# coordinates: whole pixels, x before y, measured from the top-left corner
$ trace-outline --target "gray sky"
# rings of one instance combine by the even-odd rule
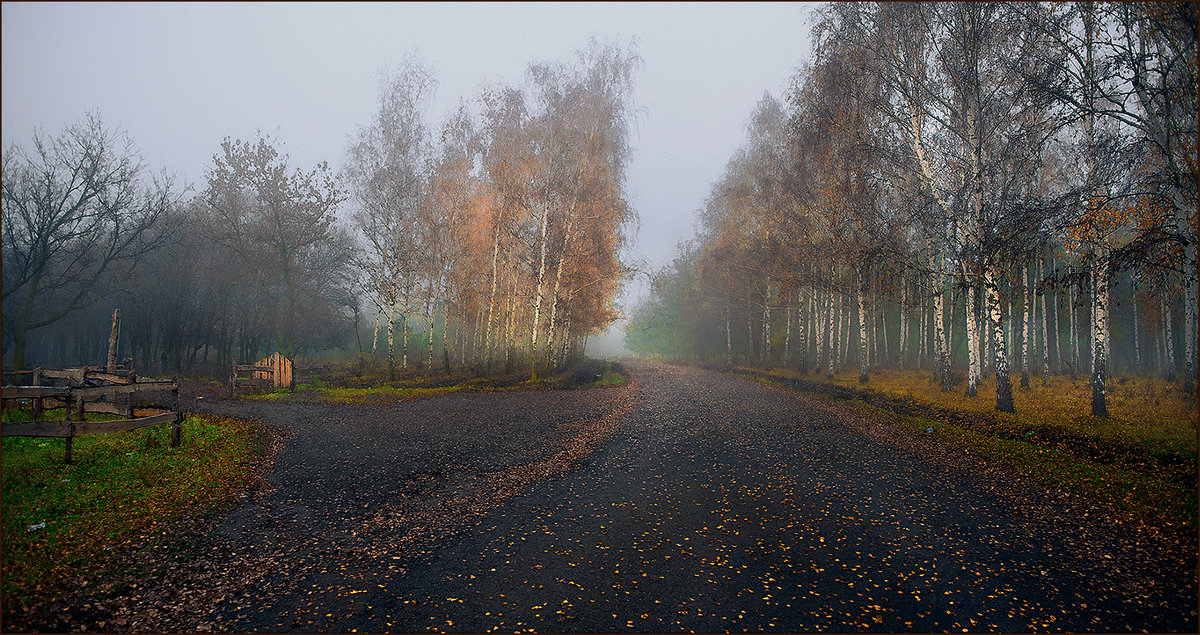
[[[693,215],[743,136],[743,125],[763,91],[782,97],[796,68],[809,57],[810,3],[431,4],[98,4],[2,3],[0,48],[3,145],[27,142],[37,126],[53,135],[91,110],[99,110],[107,126],[127,130],[151,166],[165,168],[200,189],[206,167],[225,136],[249,140],[258,129],[278,137],[295,166],[309,168],[323,159],[340,168],[350,134],[375,110],[378,71],[413,51],[438,73],[439,91],[429,118],[436,125],[460,98],[470,98],[485,81],[518,85],[529,61],[570,60],[591,36],[624,44],[636,36],[644,64],[634,96],[643,111],[634,136],[635,152],[628,174],[631,201],[643,221],[632,253],[656,268],[672,260],[677,242],[693,234]],[[592,352],[607,352],[603,341]]]

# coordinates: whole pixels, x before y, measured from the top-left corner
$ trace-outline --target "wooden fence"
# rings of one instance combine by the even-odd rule
[[[171,447],[180,445],[180,428],[179,387],[178,376],[168,381],[140,381],[133,372],[109,372],[99,367],[83,367],[60,370],[33,369],[30,385],[7,385],[0,389],[0,398],[4,401],[30,399],[33,421],[3,423],[0,427],[1,436],[57,437],[66,439],[65,462],[72,463],[72,439],[76,436],[122,432],[156,424],[171,423]],[[172,394],[170,407],[135,407],[134,396],[140,393],[167,392]],[[46,409],[69,408],[66,421],[43,421]],[[126,419],[102,422],[89,422],[84,419],[87,412],[114,414]]]
[[[239,365],[236,359],[233,360],[230,378],[230,395],[235,396],[239,387],[255,387],[276,389],[293,387],[293,362],[277,352],[253,364],[247,365]],[[239,377],[239,374],[250,373],[248,377]]]

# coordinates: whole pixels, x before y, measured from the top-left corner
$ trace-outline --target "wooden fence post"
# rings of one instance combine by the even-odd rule
[[[179,376],[175,374],[174,379],[174,386],[172,391],[173,401],[172,409],[176,414],[176,418],[171,427],[171,447],[178,447],[180,444],[180,438],[182,413],[180,411],[180,395]]]
[[[43,405],[41,397],[36,397],[32,399],[31,406],[32,417],[35,421],[41,419],[43,414]],[[42,370],[40,366],[34,369],[32,375],[32,386],[40,386],[41,382]]]
[[[65,448],[65,463],[70,466],[73,462],[72,452],[73,448],[73,437],[76,429],[75,424],[77,420],[81,421],[84,417],[84,401],[82,395],[76,397],[74,405],[68,407],[70,424],[69,427],[69,434],[66,439]]]
[[[107,373],[115,373],[117,364],[117,349],[121,316],[121,312],[119,308],[115,308],[112,317],[112,322],[108,346],[108,353],[106,367]]]

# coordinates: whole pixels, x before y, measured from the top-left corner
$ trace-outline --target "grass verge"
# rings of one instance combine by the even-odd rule
[[[316,402],[350,404],[386,401],[408,401],[450,394],[464,390],[477,391],[508,391],[534,389],[564,389],[619,386],[628,382],[629,378],[619,364],[609,361],[587,359],[551,375],[528,380],[528,371],[493,376],[475,377],[463,375],[449,376],[439,373],[428,376],[421,375],[390,381],[380,378],[372,386],[345,386],[335,379],[328,381],[319,380],[297,385],[294,389],[247,395],[243,398],[255,400]],[[357,385],[365,380],[362,376],[351,381]]]
[[[738,372],[792,388],[811,392],[920,434],[931,428],[935,436],[980,456],[1161,526],[1195,530],[1198,520],[1195,402],[1162,380],[1129,378],[1110,389],[1110,418],[1091,417],[1087,381],[1053,377],[1048,385],[1014,389],[1018,413],[994,412],[994,382],[985,385],[974,398],[939,391],[929,371],[878,371],[866,387],[857,383],[857,373],[852,371],[829,380],[812,375],[804,376],[787,369],[768,372],[740,368]]]
[[[3,438],[2,501],[3,565],[2,595],[6,613],[24,613],[53,601],[64,589],[64,583],[85,567],[102,561],[108,552],[137,543],[146,534],[186,514],[203,515],[217,511],[232,495],[252,482],[251,463],[266,451],[266,436],[261,424],[188,413],[181,425],[181,446],[171,449],[169,426],[153,426],[123,433],[79,437],[74,440],[74,465],[64,465],[64,440],[16,437]],[[28,413],[5,413],[5,420],[28,419]]]

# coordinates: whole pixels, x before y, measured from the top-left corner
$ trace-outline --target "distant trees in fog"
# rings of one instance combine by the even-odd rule
[[[629,347],[644,353],[768,365],[782,363],[830,373],[854,359],[864,383],[873,364],[934,367],[943,390],[951,390],[951,367],[964,364],[968,395],[987,372],[997,375],[997,409],[1013,410],[1009,371],[1021,376],[1092,372],[1093,413],[1104,414],[1108,370],[1185,372],[1189,389],[1195,389],[1197,309],[1196,5],[1187,3],[970,3],[850,3],[825,5],[817,22],[814,61],[793,79],[783,126],[764,126],[783,105],[766,96],[752,114],[746,145],[732,159],[702,209],[702,231],[675,263],[656,274],[651,301],[637,310],[627,331]]]
[[[163,221],[178,198],[170,178],[148,178],[137,150],[127,137],[104,127],[98,117],[90,115],[53,138],[36,132],[31,147],[11,146],[4,152],[2,181],[3,333],[6,352],[11,349],[13,362],[18,369],[25,365],[31,333],[61,324],[67,318],[121,290],[168,230]]]
[[[523,86],[490,86],[452,111],[439,127],[424,119],[437,84],[433,72],[412,59],[381,76],[378,111],[352,135],[343,170],[291,165],[276,139],[224,140],[194,194],[186,199],[166,183],[146,183],[134,148],[112,147],[115,136],[94,119],[68,129],[60,140],[36,139],[32,151],[13,144],[4,158],[4,349],[7,366],[92,364],[103,358],[112,307],[123,310],[121,355],[130,357],[143,373],[250,360],[277,349],[290,357],[338,348],[383,353],[391,371],[414,364],[430,369],[455,362],[507,369],[555,367],[579,351],[587,335],[602,330],[618,316],[612,302],[627,271],[619,257],[632,216],[624,188],[633,110],[631,91],[640,60],[633,50],[593,42],[572,64],[532,63]]]

